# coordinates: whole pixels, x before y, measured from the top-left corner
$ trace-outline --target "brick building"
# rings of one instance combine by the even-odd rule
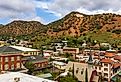
[[[23,69],[21,68],[26,68],[22,65],[26,62],[29,61],[33,63],[37,68],[38,69],[46,68],[48,65],[48,60],[39,55],[39,50],[35,49],[28,48],[19,46],[4,46],[0,47],[0,70],[3,71],[10,71],[14,70],[12,71]]]
[[[20,55],[21,51],[7,46],[2,46],[4,47],[0,47],[0,70],[3,71],[12,70],[16,70],[21,69],[22,65],[22,59],[21,61],[22,56],[21,53]]]

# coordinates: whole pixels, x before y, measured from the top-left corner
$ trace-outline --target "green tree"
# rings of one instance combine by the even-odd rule
[[[72,75],[68,75],[65,77],[61,77],[59,82],[78,82],[78,80],[75,76],[74,79]]]
[[[119,78],[117,75],[116,82],[121,82],[120,76]]]
[[[69,58],[73,55],[69,53],[65,53],[64,56],[67,58]]]
[[[27,62],[26,61],[25,66],[28,70],[28,73],[31,74],[33,73],[36,67],[32,62]]]

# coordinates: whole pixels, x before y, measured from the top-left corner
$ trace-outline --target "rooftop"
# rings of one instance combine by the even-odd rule
[[[17,52],[17,53],[22,51],[9,46],[3,46],[1,47],[0,48],[0,53],[6,53],[10,52],[8,53],[16,52]]]
[[[114,63],[113,66],[114,69],[121,66],[121,64],[119,63]]]
[[[101,63],[110,63],[110,64],[114,62],[113,60],[109,59],[103,59],[102,58]]]
[[[38,51],[40,50],[28,48],[19,46],[3,46],[1,47],[0,48],[0,53],[15,53],[16,51],[16,53],[29,51]]]
[[[26,52],[27,51],[38,51],[40,50],[28,48],[20,46],[9,46],[15,49],[19,49],[18,50]]]
[[[117,60],[121,61],[121,55],[117,55],[113,58],[116,60]]]
[[[94,70],[91,66],[86,63],[73,62],[69,62],[66,67],[66,71],[69,71],[71,67],[71,71],[72,70],[74,65],[74,73],[76,77],[77,77],[79,81],[85,82],[85,73],[87,68],[88,74],[88,82],[90,80],[92,73]],[[77,72],[78,72],[78,73],[77,74]]]
[[[114,57],[115,55],[115,53],[111,53],[107,52],[105,54],[106,57]]]
[[[0,77],[0,82],[15,82],[15,80],[19,79],[19,81],[17,82],[56,82],[54,81],[53,81],[41,78],[34,76],[22,73],[16,72],[7,72],[9,73],[1,74]]]
[[[26,60],[30,61],[34,63],[44,62],[45,61],[49,61],[47,59],[43,58],[44,57],[37,55],[39,56],[34,56],[24,57],[24,60]]]

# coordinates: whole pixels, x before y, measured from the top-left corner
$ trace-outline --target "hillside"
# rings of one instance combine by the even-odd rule
[[[85,15],[77,12],[73,12],[69,14],[63,18],[59,20],[54,22],[47,25],[49,28],[47,32],[47,34],[54,36],[66,35],[73,36],[79,36],[88,32],[92,31],[96,33],[96,31],[106,32],[110,32],[118,34],[120,34],[121,24],[121,16],[119,15],[109,13],[105,14],[91,15]]]
[[[53,40],[58,40],[63,38],[61,37],[76,37],[81,40],[85,38],[90,38],[93,40],[97,40],[101,42],[110,42],[114,43],[115,41],[119,43],[121,43],[121,23],[121,15],[112,14],[112,13],[101,14],[91,15],[87,15],[77,12],[71,12],[61,19],[58,20],[53,22],[46,25],[41,24],[40,22],[34,21],[25,21],[17,20],[19,21],[14,21],[6,25],[0,25],[0,35],[10,36],[14,36],[14,37],[18,36],[22,36],[26,35],[27,36],[31,36],[29,39],[33,42],[40,45],[46,43],[47,44],[51,42]]]
[[[38,31],[44,32],[44,28],[43,30],[44,25],[39,22],[35,21],[25,21],[17,20],[19,21],[14,21],[6,25],[1,25],[0,30],[0,35],[4,35],[15,36],[26,35],[34,33]]]

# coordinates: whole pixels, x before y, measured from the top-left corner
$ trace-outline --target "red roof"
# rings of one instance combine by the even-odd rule
[[[102,59],[101,62],[104,63],[113,63],[114,61],[110,59]]]
[[[98,56],[94,56],[94,59],[100,59],[100,57]]]
[[[114,63],[113,66],[114,69],[120,66],[121,66],[121,64],[119,63]]]
[[[115,53],[111,53],[107,52],[105,54],[106,57],[114,57],[115,55]]]
[[[117,55],[113,58],[116,60],[117,60],[121,61],[121,56]]]

